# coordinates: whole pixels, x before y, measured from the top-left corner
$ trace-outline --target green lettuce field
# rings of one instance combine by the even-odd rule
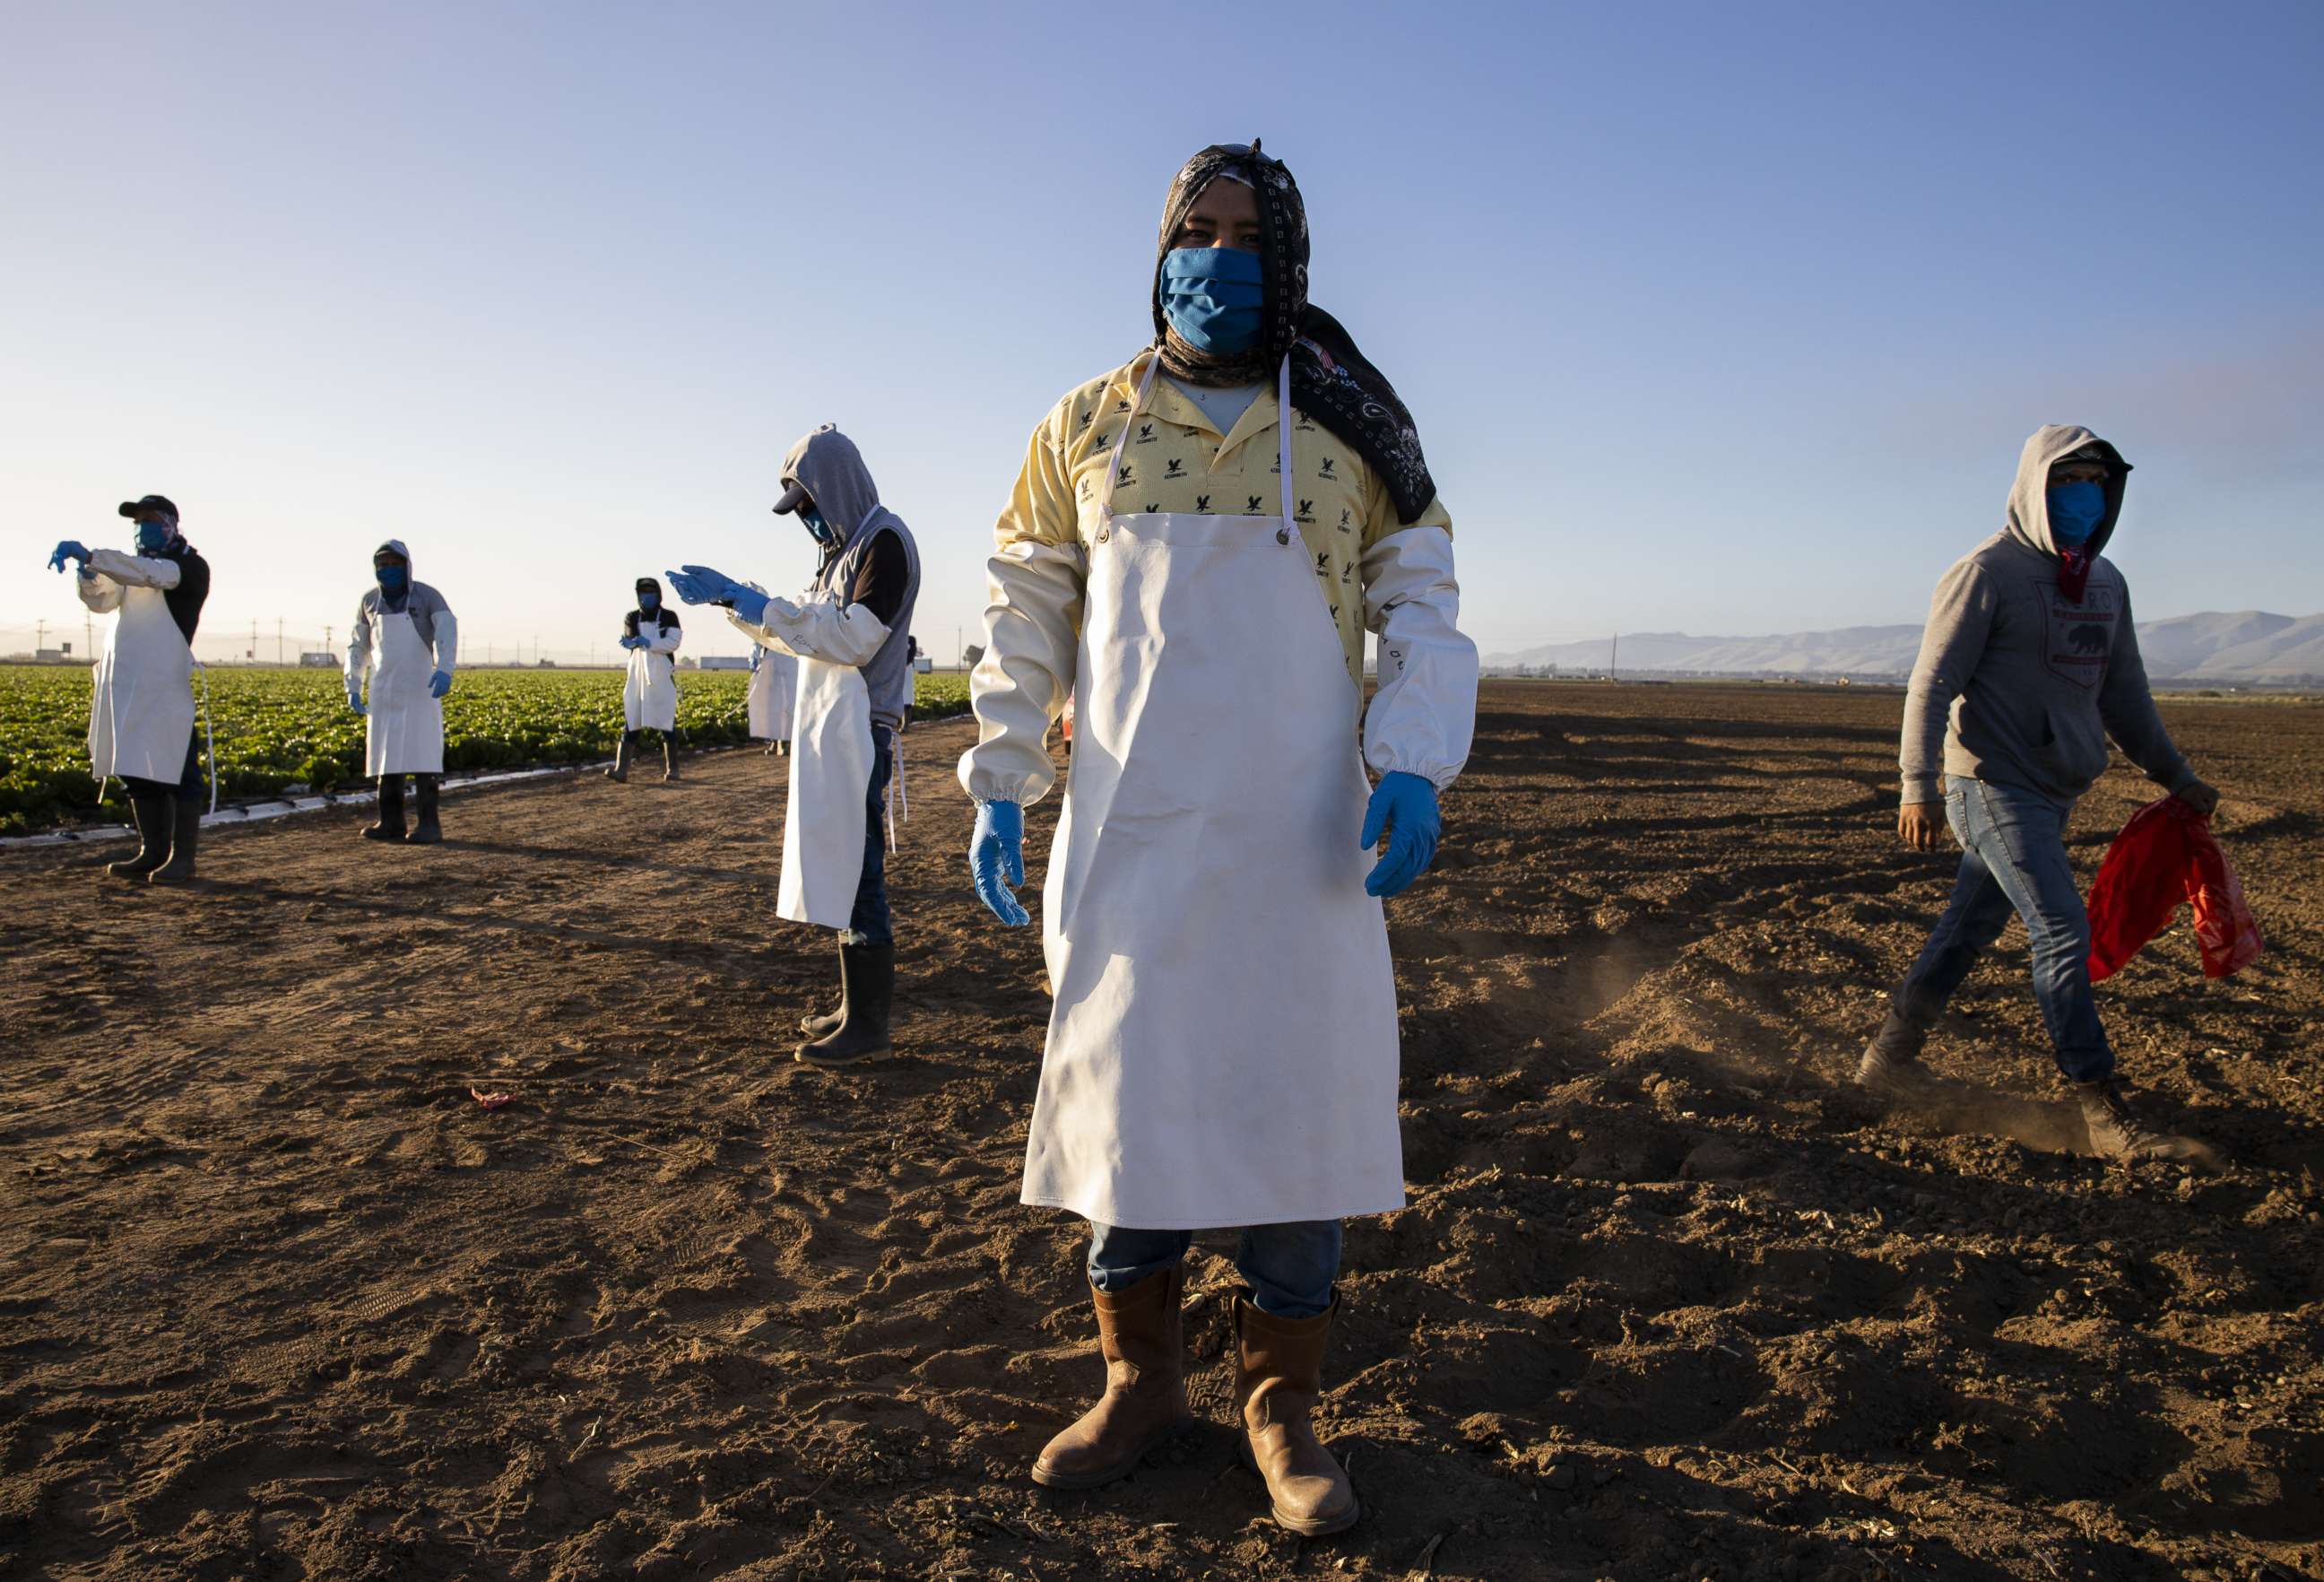
[[[306,791],[333,791],[362,780],[364,723],[346,708],[340,675],[336,670],[211,669],[207,682],[221,802]],[[611,756],[622,726],[622,674],[613,671],[463,671],[446,701],[447,768],[452,772],[551,765]],[[116,822],[127,816],[118,780],[99,790],[89,772],[86,744],[91,677],[81,666],[0,665],[0,836],[84,821]],[[680,671],[678,727],[682,742],[696,746],[744,741],[746,672]],[[967,709],[967,678],[958,673],[920,676],[914,717],[938,717]]]

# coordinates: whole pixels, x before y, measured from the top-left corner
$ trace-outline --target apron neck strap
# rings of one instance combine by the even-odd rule
[[[1160,365],[1159,352],[1156,351],[1149,356],[1109,457],[1106,474],[1102,485],[1101,504],[1105,513],[1111,513],[1114,483],[1120,473],[1120,464],[1130,432],[1145,402]]]
[[[1278,369],[1278,463],[1283,526],[1296,534],[1298,525],[1293,508],[1294,480],[1291,453],[1293,414],[1290,401],[1289,357],[1286,354]]]

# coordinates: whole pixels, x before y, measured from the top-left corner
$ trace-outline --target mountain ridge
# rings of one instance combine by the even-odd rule
[[[1618,674],[1799,675],[1901,678],[1910,673],[1923,633],[1920,624],[1898,624],[1749,636],[1702,636],[1675,632],[1622,634],[1618,639]],[[2324,680],[2324,612],[2298,617],[2255,610],[2203,613],[2137,623],[2139,644],[2151,680],[2234,684],[2311,684]],[[1485,656],[1486,668],[1604,674],[1616,651],[1614,639],[1540,645]]]

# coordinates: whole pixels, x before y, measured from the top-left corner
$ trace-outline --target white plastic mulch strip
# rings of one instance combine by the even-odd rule
[[[205,828],[269,820],[337,807],[355,807],[376,802],[375,790],[332,795],[317,795],[220,809],[201,819]],[[105,826],[0,838],[0,848],[23,848],[134,838],[137,832],[129,826]],[[459,780],[446,779],[441,789],[450,791],[561,775],[573,775],[611,764],[612,759],[589,763],[480,775]],[[728,750],[724,748],[705,748],[696,754]]]

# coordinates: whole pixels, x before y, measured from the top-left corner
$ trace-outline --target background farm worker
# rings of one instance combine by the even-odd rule
[[[1938,1100],[1944,1087],[1919,1060],[1929,1029],[1982,952],[1997,939],[2013,912],[2023,918],[2030,939],[2034,989],[2061,1072],[2074,1087],[2095,1152],[2116,1158],[2200,1159],[2201,1144],[2160,1133],[2140,1117],[2124,1092],[2087,972],[2090,930],[2062,837],[2074,803],[2108,766],[2108,736],[2151,778],[2207,816],[2219,799],[2173,745],[2150,695],[2123,573],[2101,556],[2116,526],[2130,467],[2112,446],[2080,426],[2046,425],[2025,442],[2001,531],[1953,565],[1938,586],[1907,693],[1902,737],[1900,837],[1916,851],[1932,851],[1948,823],[1962,851],[1950,902],[1900,985],[1858,1069],[1859,1084],[1902,1102]]]
[[[123,779],[141,844],[136,856],[107,865],[108,874],[167,884],[194,877],[204,787],[199,770],[190,646],[210,585],[209,566],[180,533],[178,510],[167,497],[151,495],[118,505],[119,514],[134,522],[134,552],[88,548],[70,540],[58,545],[49,563],[57,571],[76,561],[78,595],[91,612],[117,614],[95,673],[88,740],[94,777]]]
[[[797,695],[798,661],[794,656],[761,644],[753,644],[751,678],[746,697],[747,728],[752,737],[767,741],[766,754],[779,755],[788,750]]]
[[[444,758],[443,698],[451,689],[456,653],[456,620],[438,590],[411,578],[409,551],[402,541],[390,539],[374,553],[375,587],[364,593],[351,630],[345,678],[350,708],[366,717],[366,775],[378,781],[379,820],[361,832],[368,839],[427,844],[439,841],[438,790]],[[403,775],[415,776],[419,818],[407,837],[403,815]],[[368,708],[363,691],[366,668],[370,675]]]
[[[819,549],[818,570],[801,600],[782,599],[699,565],[669,574],[672,588],[687,603],[724,605],[735,624],[757,642],[798,661],[779,916],[840,930],[842,1002],[836,1013],[804,1017],[797,1059],[828,1067],[888,1052],[895,971],[892,922],[885,884],[882,806],[894,766],[894,744],[915,697],[909,628],[920,581],[917,545],[904,522],[880,503],[875,484],[853,441],[827,423],[794,444],[782,468],[777,513],[796,513]]]
[[[1042,1451],[1032,1476],[1050,1487],[1089,1487],[1121,1476],[1184,1420],[1180,1263],[1194,1229],[1242,1226],[1236,1315],[1241,1428],[1279,1525],[1304,1535],[1337,1531],[1359,1518],[1352,1487],[1313,1431],[1345,1218],[1402,1206],[1396,991],[1382,905],[1430,865],[1438,835],[1438,794],[1462,770],[1474,727],[1478,655],[1460,630],[1450,527],[1406,408],[1336,321],[1305,301],[1309,243],[1303,201],[1288,171],[1253,143],[1205,148],[1179,171],[1166,205],[1151,289],[1155,344],[1129,363],[1066,394],[1035,431],[990,561],[986,651],[971,680],[980,735],[959,772],[979,810],[970,864],[978,893],[1005,923],[1022,924],[1022,808],[1051,789],[1047,729],[1072,697],[1076,746],[1043,890],[1044,947],[1055,997],[1028,1150],[1023,1201],[1069,1209],[1093,1222],[1087,1269],[1108,1383],[1103,1398]],[[1379,693],[1364,712],[1360,671],[1366,629],[1379,634]]]
[[[676,754],[677,689],[674,658],[683,637],[678,613],[664,606],[659,581],[644,576],[635,582],[637,606],[624,617],[624,634],[619,643],[629,654],[623,693],[624,728],[617,748],[616,763],[604,772],[616,782],[626,782],[640,730],[650,728],[660,734],[666,782],[679,779]]]

